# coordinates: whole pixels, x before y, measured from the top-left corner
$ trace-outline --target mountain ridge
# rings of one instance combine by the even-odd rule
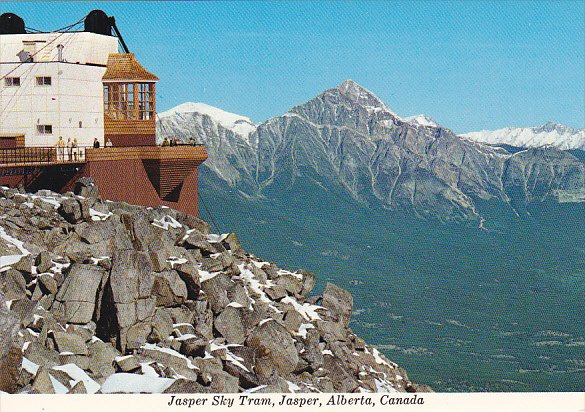
[[[518,154],[458,136],[446,127],[424,124],[421,116],[402,119],[388,108],[375,94],[348,79],[336,87],[325,91],[314,98],[260,124],[248,136],[223,127],[220,122],[214,124],[209,116],[194,113],[162,117],[158,132],[162,135],[170,133],[180,136],[197,136],[207,145],[210,156],[205,165],[229,184],[249,196],[263,196],[272,185],[292,185],[307,167],[330,184],[342,187],[356,202],[372,205],[377,204],[386,208],[411,208],[416,214],[444,219],[482,219],[475,199],[496,199],[513,208],[519,203],[548,198],[579,201],[585,198],[585,166],[565,151],[546,158],[554,165],[542,161],[543,150],[528,150]]]

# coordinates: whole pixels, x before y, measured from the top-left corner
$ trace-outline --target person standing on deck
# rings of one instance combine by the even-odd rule
[[[72,151],[74,158],[75,161],[77,161],[78,157],[78,142],[76,136],[73,140],[72,145]]]
[[[59,136],[59,139],[56,145],[57,149],[57,161],[63,161],[64,159],[65,142],[64,141],[62,137],[63,136]]]
[[[72,143],[71,138],[68,138],[66,146],[67,147],[67,151],[68,161],[72,161],[73,160],[72,149]]]
[[[100,148],[100,143],[97,138],[94,138],[93,147],[96,148]]]
[[[108,138],[105,144],[105,147],[113,147],[113,144],[110,138]]]

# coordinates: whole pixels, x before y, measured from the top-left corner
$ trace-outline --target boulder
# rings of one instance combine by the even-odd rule
[[[27,296],[26,281],[22,274],[18,271],[14,269],[10,268],[4,272],[0,272],[0,289],[4,295],[6,300],[11,300],[26,299]]]
[[[186,285],[175,270],[169,270],[155,274],[153,290],[151,291],[156,298],[156,306],[173,306],[182,304],[187,298],[188,293]]]
[[[248,310],[241,307],[228,306],[218,315],[214,322],[215,327],[221,335],[225,338],[228,343],[237,344],[243,344],[246,339],[247,328],[244,322],[244,311]]]
[[[229,277],[229,276],[223,273],[220,273],[201,282],[201,287],[206,295],[211,308],[214,313],[220,313],[230,302],[227,291],[233,287],[233,283]]]
[[[178,264],[174,265],[173,269],[177,271],[181,279],[185,284],[187,288],[188,295],[188,299],[193,300],[198,299],[201,286],[200,278],[198,269],[194,265],[190,263],[186,263],[184,264]]]
[[[52,337],[56,349],[60,352],[71,353],[75,355],[88,355],[88,349],[83,338],[79,335],[70,333],[52,331]]]
[[[281,325],[273,320],[269,320],[260,323],[249,335],[246,341],[247,346],[254,348],[256,352],[256,357],[257,373],[261,376],[269,376],[276,372],[281,375],[286,375],[292,372],[295,368],[298,362],[298,354],[293,339],[288,331]]]
[[[141,366],[138,360],[135,356],[131,355],[127,355],[125,356],[119,356],[114,359],[114,363],[120,372],[133,372],[139,370]]]
[[[202,385],[194,380],[190,380],[181,378],[172,383],[163,393],[175,394],[184,393],[212,393],[211,388]]]
[[[156,300],[151,295],[155,277],[151,270],[150,260],[147,253],[133,250],[123,250],[117,252],[113,258],[109,284],[119,330],[119,346],[124,351],[127,344],[127,334],[129,327],[153,317]],[[134,338],[141,338],[145,329],[135,330]],[[144,337],[145,341],[150,331]]]
[[[302,288],[300,294],[304,296],[305,296],[312,291],[315,285],[316,281],[316,275],[311,272],[310,272],[303,270],[299,270],[296,272],[302,275]]]
[[[347,327],[351,318],[351,316],[353,305],[353,297],[349,292],[331,283],[327,283],[326,287],[323,293],[322,306],[328,309],[334,321],[339,322],[344,326]]]
[[[103,268],[95,265],[79,264],[73,264],[68,275],[55,298],[55,302],[53,306],[53,312],[61,316],[65,317],[68,323],[74,323],[83,324],[88,323],[92,319],[95,309],[98,291],[106,272]]]
[[[74,194],[88,198],[99,198],[99,189],[91,177],[82,177],[76,181],[74,188]]]
[[[89,344],[89,363],[90,361],[89,369],[95,377],[106,377],[116,372],[113,363],[113,362],[116,357],[120,355],[120,352],[115,349],[111,344],[97,340]]]

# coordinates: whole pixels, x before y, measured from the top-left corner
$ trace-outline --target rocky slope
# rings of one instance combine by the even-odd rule
[[[541,126],[525,128],[505,128],[492,131],[486,130],[462,134],[462,136],[471,140],[485,143],[493,145],[507,145],[524,148],[530,148],[548,146],[552,146],[562,150],[570,150],[572,149],[585,150],[585,129],[577,129],[553,122],[549,122]]]
[[[306,271],[288,272],[243,251],[234,234],[210,234],[207,223],[165,207],[153,209],[99,200],[90,181],[78,186],[80,196],[42,191],[30,195],[6,188],[0,188],[0,309],[1,391],[12,392],[45,393],[226,392],[364,392],[429,390],[410,381],[404,371],[349,330],[353,298],[347,291],[328,283],[322,295],[308,296],[315,283],[314,275]]]
[[[461,137],[424,116],[402,119],[394,113],[375,95],[349,79],[337,87],[326,91],[313,99],[261,124],[248,135],[244,136],[216,121],[210,116],[196,112],[164,116],[159,125],[159,136],[194,137],[207,145],[210,156],[204,165],[235,191],[249,197],[263,197],[276,188],[292,187],[301,176],[317,180],[325,186],[338,188],[360,203],[392,209],[398,208],[412,210],[418,215],[449,219],[479,218],[481,200],[495,200],[507,207],[517,208],[517,203],[553,199],[567,201],[582,201],[585,197],[585,165],[572,155],[552,148],[531,149],[515,154]]]

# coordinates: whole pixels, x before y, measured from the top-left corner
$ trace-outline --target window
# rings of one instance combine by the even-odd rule
[[[37,125],[37,134],[45,135],[54,133],[52,131],[52,125]]]
[[[5,86],[13,86],[15,87],[20,86],[20,77],[7,77],[3,80],[5,80]]]
[[[37,76],[36,78],[38,87],[39,86],[49,86],[52,84],[52,80],[51,77],[45,76]]]
[[[150,120],[154,119],[155,113],[155,94],[154,83],[113,83],[104,85],[104,107],[105,113],[113,119],[122,120]]]
[[[79,128],[82,128],[83,126],[82,121],[79,121]]]

